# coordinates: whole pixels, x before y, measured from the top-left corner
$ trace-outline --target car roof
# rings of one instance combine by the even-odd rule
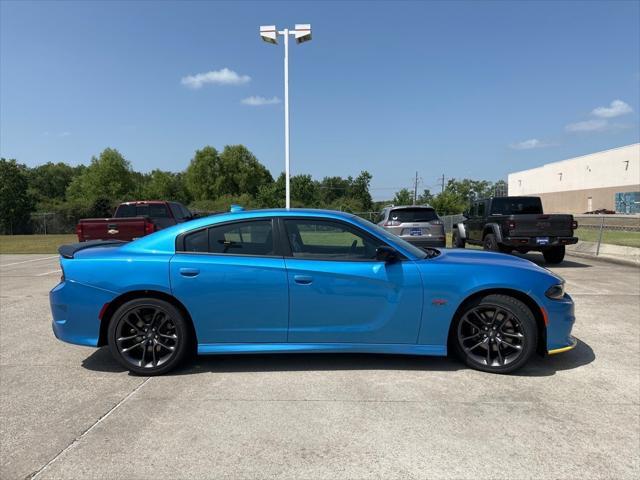
[[[357,223],[363,228],[371,233],[371,229],[375,227],[373,223],[369,226],[361,224],[356,216],[347,212],[320,209],[296,208],[289,209],[280,208],[274,209],[243,210],[218,214],[199,218],[175,225],[138,239],[122,247],[122,251],[171,252],[175,247],[175,238],[182,233],[212,226],[220,223],[245,220],[250,220],[268,217],[317,217],[329,220],[346,220],[350,223]],[[412,255],[403,248],[398,249],[411,258]]]
[[[423,204],[421,205],[405,205],[393,206],[387,207],[392,210],[399,209],[419,208],[430,209],[434,210],[433,209],[435,208],[427,204]]]

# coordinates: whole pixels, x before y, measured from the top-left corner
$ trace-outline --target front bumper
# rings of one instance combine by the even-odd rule
[[[400,236],[400,238],[420,248],[427,247],[446,247],[446,237],[442,236]]]
[[[517,248],[538,249],[542,250],[549,247],[568,245],[574,244],[578,242],[578,237],[548,237],[549,241],[547,244],[542,245],[537,243],[537,237],[512,237],[508,236],[503,238],[501,243],[507,246]]]
[[[572,328],[575,322],[574,303],[569,295],[565,294],[564,300],[549,300],[545,302],[543,307],[547,315],[547,353],[550,355],[564,352],[573,349],[577,345],[577,341],[571,334]]]
[[[98,346],[100,331],[100,311],[103,305],[110,302],[116,295],[111,292],[67,280],[60,283],[50,291],[49,298],[53,318],[52,327],[54,334],[58,339],[68,343],[87,346]]]

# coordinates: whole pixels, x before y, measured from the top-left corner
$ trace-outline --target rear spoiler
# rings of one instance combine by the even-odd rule
[[[116,246],[120,246],[129,242],[113,239],[115,240],[95,240],[63,245],[59,247],[58,252],[62,257],[67,258],[74,258],[75,253],[82,250],[95,247]]]

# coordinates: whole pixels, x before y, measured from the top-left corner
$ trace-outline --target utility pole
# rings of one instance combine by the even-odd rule
[[[418,173],[416,170],[414,185],[413,206],[414,205],[416,205],[417,201],[418,182]]]
[[[445,176],[446,175],[442,174],[441,181],[441,193],[445,192],[444,191],[445,185]]]

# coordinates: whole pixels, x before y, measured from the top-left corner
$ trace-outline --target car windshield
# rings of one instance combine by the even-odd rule
[[[491,203],[491,214],[494,215],[529,214],[542,214],[543,212],[541,201],[539,197],[504,197],[500,198],[494,198]]]
[[[428,222],[438,219],[436,212],[431,208],[417,207],[415,208],[409,208],[395,209],[390,212],[390,219],[396,221],[403,223]]]
[[[381,238],[390,242],[390,243],[398,245],[419,259],[423,259],[428,257],[428,254],[423,250],[417,247],[379,226],[360,217],[354,215],[352,218],[361,225],[371,229]]]

